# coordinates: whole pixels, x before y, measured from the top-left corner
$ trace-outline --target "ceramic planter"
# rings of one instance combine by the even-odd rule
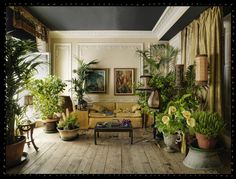
[[[177,134],[170,134],[168,135],[164,134],[164,143],[166,144],[166,148],[165,146],[164,150],[171,153],[174,152],[176,152],[178,149],[178,145],[175,143],[178,141],[178,137]]]
[[[66,141],[71,140],[72,140],[78,137],[78,134],[79,128],[74,129],[70,130],[62,130],[57,128],[57,129],[59,132],[61,139]]]
[[[184,165],[190,168],[195,169],[206,169],[219,167],[223,164],[222,163],[219,156],[219,152],[223,150],[223,148],[224,147],[218,146],[214,149],[206,150],[208,149],[202,149],[198,147],[197,141],[195,141],[190,144],[189,151],[183,162]]]

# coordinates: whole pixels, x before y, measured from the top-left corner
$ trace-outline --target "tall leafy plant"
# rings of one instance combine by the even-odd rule
[[[83,98],[86,91],[85,84],[85,82],[89,74],[90,69],[91,65],[94,65],[98,63],[96,60],[93,60],[87,63],[84,62],[84,60],[77,58],[76,59],[78,63],[78,68],[76,70],[72,70],[74,71],[72,72],[76,74],[76,77],[72,79],[73,88],[75,92],[78,99],[78,104],[80,104],[84,103],[84,99]]]
[[[60,103],[61,98],[60,98],[59,94],[65,90],[66,85],[59,77],[50,75],[49,76],[43,79],[32,79],[27,86],[27,88],[31,93],[33,96],[33,103],[36,109],[40,111],[42,120],[43,119],[52,119],[55,112],[56,113],[61,112],[62,110]]]
[[[13,37],[7,33],[6,37],[5,46],[5,75],[6,73],[5,80],[5,105],[6,111],[5,115],[6,139],[7,144],[15,143],[16,141],[15,125],[17,117],[21,116],[24,111],[23,107],[18,104],[18,94],[24,90],[31,77],[32,77],[36,68],[41,62],[36,62],[36,60],[39,56],[39,55],[35,57],[31,58],[30,52],[37,52],[37,45],[33,41],[29,40],[20,40]]]
[[[168,67],[165,65],[170,64],[170,65],[173,63],[169,63],[174,60],[175,60],[177,55],[179,52],[179,50],[168,44],[154,44],[147,50],[138,50],[136,51],[150,67],[150,71],[154,74],[162,74],[163,72],[160,67],[164,68]],[[170,68],[173,72],[173,64],[171,68],[171,65]]]

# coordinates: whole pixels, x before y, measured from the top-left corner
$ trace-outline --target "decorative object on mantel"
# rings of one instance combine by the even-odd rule
[[[10,7],[13,11],[13,26],[17,28],[22,29],[27,32],[34,36],[39,38],[47,42],[48,40],[48,33],[50,29],[49,29],[43,24],[29,13],[24,7],[20,6],[13,6],[15,7]]]
[[[176,80],[176,87],[179,88],[183,88],[184,84],[184,64],[176,64],[175,66]]]
[[[195,59],[196,65],[196,83],[199,85],[206,85],[208,80],[208,59],[206,54],[201,54],[197,55]]]

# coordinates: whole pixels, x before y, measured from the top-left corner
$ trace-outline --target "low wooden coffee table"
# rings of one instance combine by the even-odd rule
[[[102,124],[101,122],[98,122],[95,127],[94,130],[94,141],[96,146],[97,142],[97,138],[95,137],[99,137],[99,132],[129,132],[129,136],[131,139],[131,144],[133,144],[133,130],[132,126],[124,127],[120,126],[116,127],[110,127],[98,126]]]

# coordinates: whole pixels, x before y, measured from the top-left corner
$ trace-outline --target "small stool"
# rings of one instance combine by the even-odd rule
[[[35,124],[37,123],[33,122],[32,123],[26,124],[19,124],[18,127],[19,130],[21,135],[23,135],[23,132],[26,132],[27,136],[27,139],[29,139],[29,131],[30,133],[30,140],[26,141],[27,145],[28,143],[28,148],[30,144],[31,141],[36,151],[38,151],[38,147],[35,145],[33,137],[33,131],[35,127]]]

